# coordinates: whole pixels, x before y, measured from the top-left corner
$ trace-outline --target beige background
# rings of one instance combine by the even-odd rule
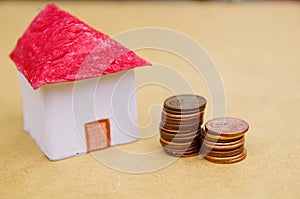
[[[14,64],[9,60],[8,55],[15,45],[16,41],[36,14],[37,8],[46,4],[42,2],[4,2],[0,1],[0,62],[1,96],[0,101],[1,111],[0,120],[1,124],[0,139],[0,198],[49,198],[65,196],[80,198],[92,197],[103,198],[245,198],[300,198],[300,146],[300,124],[299,120],[300,106],[300,3],[249,3],[243,4],[227,3],[223,4],[190,2],[122,2],[118,3],[100,2],[57,2],[59,6],[69,11],[97,29],[111,35],[133,28],[148,26],[155,26],[174,29],[192,37],[206,49],[216,64],[222,76],[226,90],[226,115],[243,118],[250,123],[251,128],[246,138],[246,146],[249,154],[245,161],[231,165],[220,165],[211,163],[197,157],[178,160],[169,166],[148,174],[130,174],[114,170],[100,163],[90,154],[55,162],[49,161],[41,152],[35,143],[22,129],[22,113],[20,89]],[[155,63],[163,63],[175,69],[191,83],[196,92],[211,100],[205,84],[201,76],[197,76],[185,61],[169,53],[152,50],[138,52],[144,57]],[[138,100],[140,124],[145,125],[151,121],[147,112],[152,103],[160,103],[171,93],[160,87],[151,85],[138,90]],[[148,152],[160,149],[157,135],[120,148],[133,153]],[[137,81],[141,81],[146,74],[141,68],[137,72]],[[209,103],[206,118],[210,119],[212,107]],[[160,114],[154,114],[158,119]]]

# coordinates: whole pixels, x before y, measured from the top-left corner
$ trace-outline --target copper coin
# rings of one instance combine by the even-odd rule
[[[194,146],[190,146],[183,148],[179,148],[167,146],[165,146],[162,148],[170,151],[179,152],[184,152],[196,150],[199,152],[200,150],[200,145],[192,145]]]
[[[198,123],[200,127],[203,123],[203,118],[199,118],[183,119],[176,119],[172,118],[162,117],[161,119],[161,123],[164,124],[164,123],[172,125],[194,125]]]
[[[183,115],[172,114],[168,113],[163,110],[162,112],[162,116],[164,116],[168,118],[177,119],[186,119],[201,118],[203,116],[204,112],[199,112],[191,114]]]
[[[162,111],[162,113],[171,117],[180,118],[184,118],[196,116],[202,115],[204,114],[204,110],[191,112],[184,112],[176,111],[178,112],[172,111],[171,111],[167,109],[164,108]]]
[[[166,148],[170,150],[184,151],[196,148],[200,149],[201,145],[200,142],[194,142],[181,145],[176,145],[176,143],[172,143],[166,144],[164,142],[160,141],[163,148]]]
[[[204,139],[209,142],[214,143],[222,143],[226,144],[227,142],[231,142],[241,139],[241,137],[245,137],[243,136],[239,137],[230,139],[227,137],[226,137],[227,139],[226,140],[216,139],[209,138],[208,136],[203,136],[206,135],[206,132],[202,133],[203,129],[201,132],[201,139]],[[218,136],[217,136],[218,138],[220,137]]]
[[[160,130],[160,135],[163,137],[168,137],[168,139],[177,138],[183,138],[198,137],[200,140],[200,135],[201,135],[199,131],[195,131],[188,133],[169,133],[162,130]]]
[[[207,138],[213,140],[219,140],[223,141],[227,140],[226,141],[230,140],[237,139],[244,136],[244,132],[243,134],[239,134],[230,136],[216,135],[206,132],[203,128],[201,132],[202,137],[206,138],[205,139]]]
[[[166,107],[169,109],[176,111],[192,111],[196,109],[201,110],[205,107],[207,102],[205,98],[203,97],[191,94],[185,94],[181,95],[178,95],[167,98],[164,102],[164,107]]]
[[[244,146],[239,147],[235,149],[222,151],[218,150],[214,150],[210,148],[208,148],[203,145],[201,147],[201,154],[203,155],[210,154],[211,156],[226,157],[231,156],[242,153],[244,150]]]
[[[169,155],[177,157],[191,157],[199,155],[199,150],[194,150],[190,151],[180,152],[171,151],[164,149],[165,152]]]
[[[181,130],[196,131],[200,129],[200,123],[195,123],[187,125],[185,124],[171,124],[163,122],[162,123],[161,121],[160,126],[166,129],[175,130]]]
[[[165,131],[161,130],[160,129],[160,133],[162,137],[168,137],[170,139],[175,138],[173,137],[178,138],[194,137],[196,137],[196,136],[200,138],[200,132],[198,131],[191,132],[182,134],[180,133],[169,133]]]
[[[205,141],[205,138],[202,143],[203,144],[207,147],[210,148],[217,150],[231,150],[239,147],[243,145],[244,145],[244,137],[240,138],[240,139],[233,142],[223,143],[213,143]]]
[[[203,137],[201,136],[202,143],[203,142],[205,142],[210,145],[215,145],[222,146],[235,144],[240,142],[244,142],[245,138],[244,136],[240,137],[239,138],[230,140],[226,140],[226,143],[225,141],[219,142],[219,140],[217,140],[205,139],[208,137]]]
[[[197,123],[197,122],[202,124],[203,122],[203,117],[199,116],[201,117],[184,118],[174,118],[168,117],[163,114],[162,113],[161,120],[161,121],[165,123],[176,124],[186,124]]]
[[[167,137],[162,136],[160,137],[167,141],[171,142],[180,143],[185,143],[193,141],[195,138],[196,137],[183,137],[185,138],[171,137],[173,138]]]
[[[245,148],[244,151],[241,153],[237,155],[229,157],[215,157],[207,155],[203,157],[205,158],[205,159],[211,162],[222,164],[230,164],[239,162],[245,159],[247,155],[247,152]]]
[[[170,151],[179,152],[184,152],[188,151],[197,150],[199,153],[200,149],[200,145],[194,145],[192,146],[188,146],[184,148],[175,147],[165,146],[162,148]]]
[[[206,147],[211,148],[217,150],[230,150],[235,149],[245,144],[242,142],[239,143],[231,145],[223,146],[216,146],[210,147],[212,146],[205,144],[207,143],[203,143]]]
[[[201,154],[204,156],[206,155],[216,157],[229,157],[237,155],[243,152],[244,150],[244,146],[242,146],[238,148],[232,150],[224,151],[217,150],[213,150],[210,148],[208,148],[202,145],[201,149],[200,150]]]
[[[175,135],[173,136],[166,136],[166,135],[161,133],[161,138],[165,140],[170,142],[174,142],[183,143],[190,142],[196,139],[196,138],[199,139],[199,134],[194,136],[186,137],[179,137]]]
[[[166,133],[179,134],[188,134],[192,133],[191,134],[196,132],[200,132],[200,129],[196,129],[195,131],[185,130],[180,130],[182,129],[178,130],[175,129],[175,130],[165,128],[160,126],[159,129],[161,131],[168,132]]]
[[[183,152],[185,151],[198,150],[198,151],[200,150],[200,146],[201,146],[199,142],[198,144],[194,144],[189,146],[181,147],[183,146],[179,147],[166,145],[167,146],[163,146],[163,148],[168,150],[171,151]]]
[[[205,123],[205,129],[208,133],[213,134],[225,136],[233,136],[243,134],[248,131],[249,127],[248,123],[243,120],[236,118],[229,117],[225,117],[223,118],[219,118],[213,119]]]
[[[170,114],[177,115],[188,115],[197,113],[205,111],[204,110],[204,109],[201,110],[197,109],[189,111],[185,111],[181,110],[178,111],[172,110],[167,107],[163,107],[163,111],[164,111]]]
[[[175,147],[166,145],[164,148],[163,146],[163,148],[173,151],[187,151],[196,150],[196,148],[199,152],[200,148],[200,145],[201,147],[200,143],[196,143],[198,144],[194,144],[183,148],[184,147]]]
[[[189,146],[195,144],[200,143],[199,139],[197,138],[194,139],[194,140],[186,142],[181,143],[177,142],[174,142],[168,141],[162,138],[160,138],[160,141],[163,146],[167,146],[165,145],[172,146]]]

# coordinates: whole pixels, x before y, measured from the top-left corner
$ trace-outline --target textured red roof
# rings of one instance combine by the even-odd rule
[[[49,4],[37,15],[18,42],[10,56],[17,66],[18,70],[21,71],[35,90],[44,84],[48,84],[60,82],[72,81],[96,77],[106,74],[112,73],[132,68],[151,64],[106,35],[94,29],[77,18],[62,10],[53,4]]]

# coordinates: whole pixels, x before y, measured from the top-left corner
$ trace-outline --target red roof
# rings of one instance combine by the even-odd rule
[[[96,77],[103,75],[112,73],[137,67],[152,64],[137,56],[136,54],[108,36],[94,29],[77,18],[62,10],[53,4],[49,4],[37,15],[18,42],[10,56],[17,66],[18,70],[25,76],[35,90],[44,84],[49,84],[61,82],[72,81]]]

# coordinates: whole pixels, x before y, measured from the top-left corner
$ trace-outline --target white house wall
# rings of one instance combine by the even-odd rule
[[[33,90],[31,86],[27,81],[24,76],[20,73],[18,73],[19,78],[21,87],[22,94],[23,108],[23,114],[24,122],[23,127],[25,131],[29,133],[31,137],[35,140],[37,144],[41,149],[43,151],[47,154],[49,153],[49,147],[47,146],[48,140],[47,134],[45,133],[44,120],[44,95],[42,91],[43,90]]]
[[[106,118],[110,118],[111,136],[111,145],[121,144],[131,142],[136,140],[138,136],[138,127],[132,124],[120,125],[116,118],[121,118],[113,114],[112,103],[117,96],[118,101],[125,103],[119,103],[117,107],[121,107],[123,117],[126,116],[124,110],[126,105],[131,112],[130,118],[137,124],[137,115],[135,99],[135,95],[131,96],[135,89],[134,70],[120,72],[102,77],[79,81],[73,83],[71,82],[47,85],[40,88],[45,94],[44,98],[45,116],[45,128],[49,136],[47,141],[51,149],[51,153],[46,155],[51,159],[56,160],[87,152],[86,151],[86,141],[85,137],[84,124],[90,122]],[[123,126],[126,130],[126,132],[122,131]],[[128,120],[124,117],[124,121]],[[114,93],[116,90],[118,93]]]
[[[96,118],[110,118],[111,128],[111,144],[116,145],[130,142],[135,141],[138,137],[138,131],[139,129],[137,125],[138,121],[136,99],[136,94],[135,96],[136,88],[135,83],[134,70],[130,70],[117,73],[112,75],[104,76],[99,83],[97,88],[95,94],[94,106],[96,111]]]
[[[68,82],[66,83],[61,83],[49,85],[46,85],[40,88],[45,94],[44,100],[45,108],[45,124],[46,132],[49,136],[48,139],[49,145],[51,149],[51,153],[46,155],[52,160],[56,160],[66,158],[78,154],[86,153],[84,140],[81,142],[79,138],[79,133],[77,133],[74,124],[72,104],[72,93],[73,83]]]

